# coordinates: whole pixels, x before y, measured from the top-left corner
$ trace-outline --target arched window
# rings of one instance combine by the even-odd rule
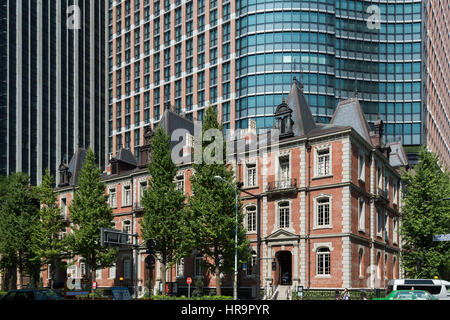
[[[330,249],[328,248],[319,248],[317,251],[317,275],[330,275]]]
[[[364,263],[363,258],[364,250],[361,248],[359,251],[358,259],[359,263],[359,276],[362,277],[364,276]]]
[[[278,204],[279,214],[279,227],[282,228],[289,228],[290,224],[290,211],[289,202],[282,202]]]
[[[256,207],[254,206],[250,206],[246,208],[247,219],[247,231],[252,232],[252,231],[256,231]]]

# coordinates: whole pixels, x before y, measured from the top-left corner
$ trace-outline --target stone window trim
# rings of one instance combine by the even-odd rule
[[[366,169],[365,171],[366,165],[366,155],[364,152],[360,152],[358,158],[358,180],[362,182],[365,182],[365,177]],[[361,165],[361,159],[362,161],[362,168]]]
[[[292,169],[292,163],[291,150],[280,150],[276,156],[275,161],[276,168],[275,166],[275,174],[276,172],[275,179],[277,181],[281,181],[282,179],[281,174],[281,170],[280,161],[284,159],[288,159],[289,164],[288,169],[288,175],[287,179],[290,180],[292,176],[292,172],[291,167]]]
[[[122,207],[125,207],[132,206],[133,201],[133,197],[131,183],[129,182],[122,184]],[[130,196],[129,203],[127,203],[126,198],[126,190],[129,189]]]
[[[311,179],[326,178],[333,177],[332,168],[332,147],[331,143],[327,144],[321,145],[314,147],[314,175]],[[319,153],[328,150],[328,171],[324,174],[320,174],[319,171]]]
[[[292,225],[292,200],[288,199],[281,199],[275,202],[275,229],[274,231],[282,229],[285,230],[295,233],[295,232]],[[284,203],[288,203],[289,215],[289,227],[285,227],[281,228],[280,225],[280,205]]]
[[[245,205],[244,204],[243,210],[244,208],[244,227],[246,231],[247,234],[256,234],[257,232],[256,230],[258,221],[257,220],[257,204],[255,203],[249,203]],[[248,217],[247,212],[248,208],[252,208],[253,206],[254,210],[255,211],[251,211],[255,213],[255,223],[256,225],[255,230],[249,231],[248,230]]]
[[[363,246],[358,246],[358,264],[359,262],[358,269],[359,279],[364,279],[365,269],[364,271],[365,262],[364,256],[365,258],[365,251]]]
[[[259,167],[257,158],[253,158],[255,159],[250,159],[246,160],[243,162],[244,170],[244,188],[258,188],[258,173]],[[254,165],[255,173],[255,181],[253,185],[250,185],[248,179],[248,175],[249,165]]]
[[[108,187],[108,194],[109,196],[108,201],[112,209],[113,207],[113,209],[117,208],[117,189],[116,185],[111,185],[109,186]],[[111,194],[114,193],[115,197],[115,201],[112,205],[111,202]]]
[[[366,202],[363,196],[360,196],[358,199],[358,232],[360,232],[365,233],[365,229],[366,211]],[[361,208],[361,202],[363,202],[362,209]]]
[[[313,230],[322,229],[332,229],[333,227],[332,212],[332,207],[333,199],[332,195],[323,193],[313,198],[314,206]],[[329,209],[329,223],[325,225],[319,225],[318,222],[319,206],[318,201],[322,199],[328,199]]]
[[[331,242],[327,242],[329,243],[314,243],[314,245],[312,251],[317,254],[316,255],[316,273],[314,277],[318,279],[323,278],[331,278],[331,270],[329,270],[329,273],[325,274],[320,274],[318,273],[319,269],[319,255],[321,255],[320,250],[321,249],[327,249],[329,257],[328,258],[328,268],[331,269],[331,253],[334,249],[332,246]]]

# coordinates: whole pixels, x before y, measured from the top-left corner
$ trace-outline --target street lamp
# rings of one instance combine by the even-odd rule
[[[235,258],[234,275],[233,292],[233,296],[234,300],[237,300],[237,278],[238,274],[237,265],[237,251],[238,231],[238,193],[236,187],[234,186],[229,182],[220,176],[215,176],[214,178],[218,180],[220,180],[226,183],[233,188],[233,189],[235,193]]]

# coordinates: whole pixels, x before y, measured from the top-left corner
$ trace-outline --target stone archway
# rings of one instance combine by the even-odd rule
[[[292,285],[292,253],[289,251],[279,251],[276,255],[277,263],[279,267],[278,278],[277,276],[276,282],[277,284],[282,285]]]

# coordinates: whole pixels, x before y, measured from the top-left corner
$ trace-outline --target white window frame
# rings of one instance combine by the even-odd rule
[[[364,278],[364,248],[360,247],[358,251],[358,259],[359,277],[360,279]]]
[[[385,211],[384,218],[383,229],[384,227],[384,239],[385,241],[389,241],[389,215],[387,211]]]
[[[247,233],[256,233],[257,223],[257,209],[256,205],[252,203],[252,204],[247,205],[245,208],[245,227],[247,231]],[[252,223],[252,227],[250,230],[250,224],[249,222],[251,215],[252,216],[253,216]]]
[[[378,237],[382,237],[384,229],[383,222],[384,224],[384,213],[382,209],[381,208],[377,208],[377,230],[376,234]]]
[[[257,187],[258,185],[257,162],[249,162],[247,163],[245,163],[245,187]],[[253,172],[252,175],[253,176],[251,180],[250,178],[250,172]],[[252,183],[251,182],[252,179],[253,180]]]
[[[328,145],[319,146],[315,147],[315,160],[314,173],[315,177],[327,177],[332,176],[332,151],[331,144],[326,144]],[[323,158],[324,164],[323,166],[322,167],[320,163]],[[321,154],[321,153],[327,153],[322,155]]]
[[[393,184],[393,204],[398,204],[398,184],[397,179],[394,179]]]
[[[139,205],[141,204],[142,196],[143,196],[143,192],[144,192],[146,188],[147,190],[148,182],[147,180],[143,180],[145,181],[140,181],[139,184]]]
[[[398,244],[398,239],[397,241],[398,235],[398,225],[399,221],[397,217],[394,217],[393,220],[393,242],[394,244]]]
[[[320,194],[314,198],[314,224],[313,229],[328,229],[332,228],[332,196],[328,194]],[[319,201],[324,199],[327,199],[328,211],[328,224],[319,225],[319,210],[321,206],[325,205],[325,203],[323,204],[319,203]]]
[[[122,186],[122,207],[129,206],[133,205],[132,204],[132,195],[131,186],[130,184],[126,184]]]
[[[112,187],[108,189],[109,199],[109,204],[111,208],[117,208],[117,191],[116,187]]]
[[[363,153],[359,154],[358,163],[358,179],[361,181],[365,182],[365,155],[366,154]]]
[[[177,174],[175,178],[176,189],[179,190],[181,190],[184,194],[185,192],[185,177],[184,172],[181,172]]]
[[[364,197],[359,197],[358,200],[358,231],[365,232],[365,213],[366,205]]]
[[[278,157],[278,169],[277,180],[279,183],[279,187],[291,187],[290,183],[291,177],[291,158],[289,153],[285,154],[283,154]],[[287,171],[283,171],[284,166],[281,164],[286,162],[287,164]],[[285,185],[282,184],[287,184]]]
[[[102,279],[102,270],[104,269],[97,269],[96,272],[96,280],[101,279]]]
[[[109,279],[115,279],[116,277],[116,264],[113,264],[113,265],[109,267],[108,278]]]
[[[330,277],[331,275],[331,251],[329,247],[325,246],[321,246],[316,249],[316,277]],[[319,272],[319,268],[323,269],[322,273]],[[325,251],[320,251],[322,250],[327,250]]]
[[[277,225],[279,229],[288,229],[292,228],[291,217],[292,216],[291,213],[292,212],[291,207],[291,202],[287,200],[281,200],[277,202]],[[281,223],[281,210],[288,210],[287,215],[288,213],[288,217],[287,221],[288,225],[286,226],[282,226]],[[288,205],[283,205],[283,204],[287,204]],[[284,221],[285,223],[287,222],[285,221]]]
[[[183,278],[184,276],[184,269],[185,265],[184,258],[181,258],[181,259],[177,261],[176,266],[176,272],[177,278]]]
[[[122,222],[122,232],[130,234],[130,235],[127,240],[128,240],[128,243],[131,243],[132,236],[131,238],[132,231],[132,227],[131,222],[129,219],[124,219]],[[129,227],[129,230],[125,230],[128,229]]]

